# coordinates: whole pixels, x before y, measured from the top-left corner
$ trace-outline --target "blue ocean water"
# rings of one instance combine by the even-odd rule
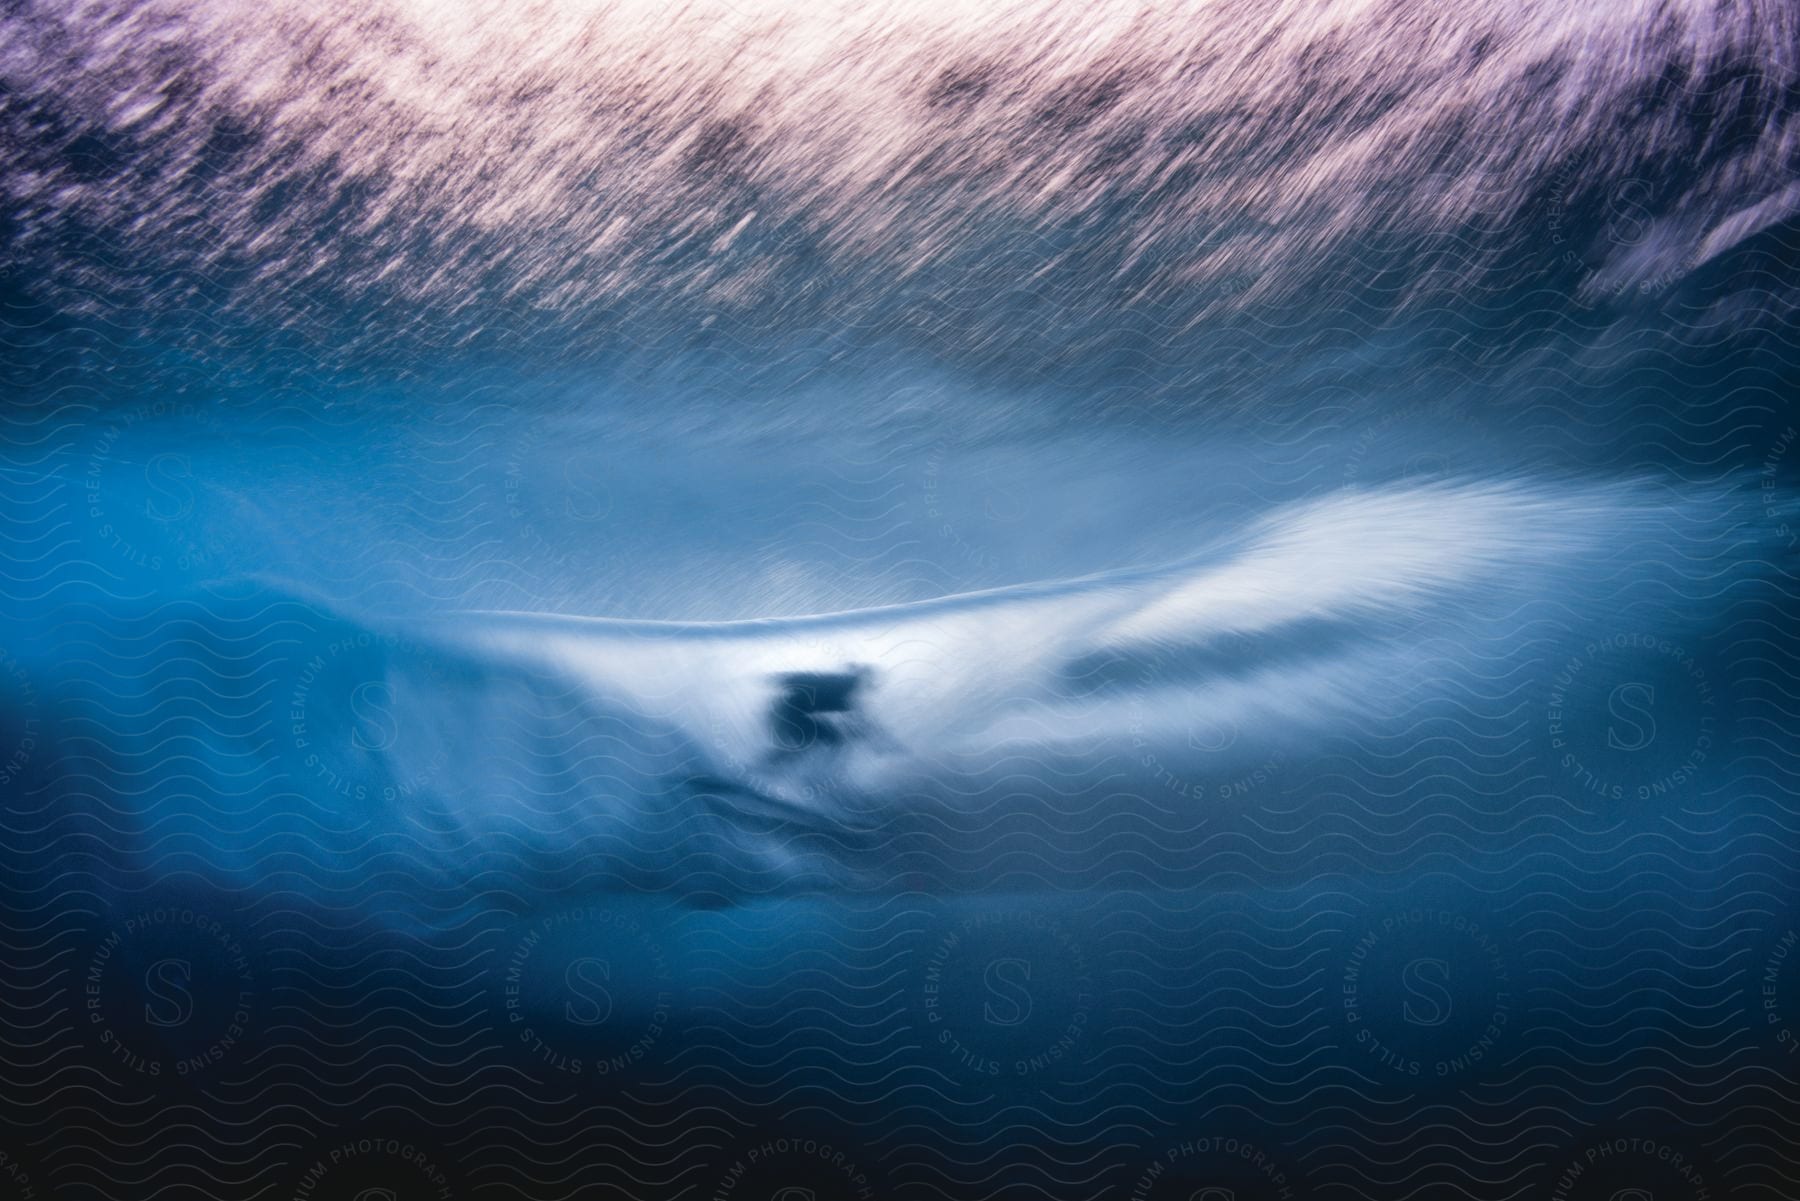
[[[820,1198],[1785,1197],[1795,1193],[1797,950],[1794,575],[1797,26],[1786,6],[1511,6],[1480,14],[1431,3],[801,7],[552,3],[515,11],[394,0],[363,10],[142,1],[13,5],[0,14],[1,766],[6,1182],[23,1196]]]

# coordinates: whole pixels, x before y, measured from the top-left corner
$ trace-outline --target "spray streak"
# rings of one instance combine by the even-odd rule
[[[0,125],[19,162],[2,180],[18,280],[71,313],[197,311],[256,330],[328,331],[346,344],[482,345],[575,355],[669,340],[788,343],[798,330],[909,340],[946,359],[1051,354],[1065,369],[1082,354],[1167,354],[1198,322],[1332,311],[1375,322],[1452,299],[1493,303],[1546,287],[1593,299],[1658,294],[1794,212],[1796,14],[1787,4],[1523,4],[1468,13],[1401,2],[1004,5],[944,11],[927,5],[570,4],[513,8],[388,2],[347,19],[284,0],[268,5],[161,3],[14,6],[0,22]]]

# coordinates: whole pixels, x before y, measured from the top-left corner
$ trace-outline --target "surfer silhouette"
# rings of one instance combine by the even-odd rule
[[[866,666],[856,665],[841,671],[810,671],[783,673],[773,677],[778,691],[769,713],[772,743],[771,762],[782,762],[821,748],[838,747],[869,732],[867,722],[859,712],[859,699],[872,673]]]

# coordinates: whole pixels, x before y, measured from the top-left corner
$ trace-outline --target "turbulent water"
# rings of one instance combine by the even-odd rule
[[[356,9],[189,2],[12,4],[0,9],[0,797],[0,938],[14,967],[0,1004],[1,1186],[25,1196],[695,1198],[1782,1198],[1800,1189],[1795,582],[1800,191],[1800,14],[1789,4],[1118,3],[877,6],[389,1]]]

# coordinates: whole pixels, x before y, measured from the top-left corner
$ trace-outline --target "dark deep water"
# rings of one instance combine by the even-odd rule
[[[1788,5],[1310,4],[911,6],[545,4],[519,10],[395,0],[357,11],[171,0],[0,9],[0,853],[2,1196],[125,1198],[1178,1198],[1787,1198],[1800,1193],[1800,644],[1794,636],[1800,361],[1800,21]]]

